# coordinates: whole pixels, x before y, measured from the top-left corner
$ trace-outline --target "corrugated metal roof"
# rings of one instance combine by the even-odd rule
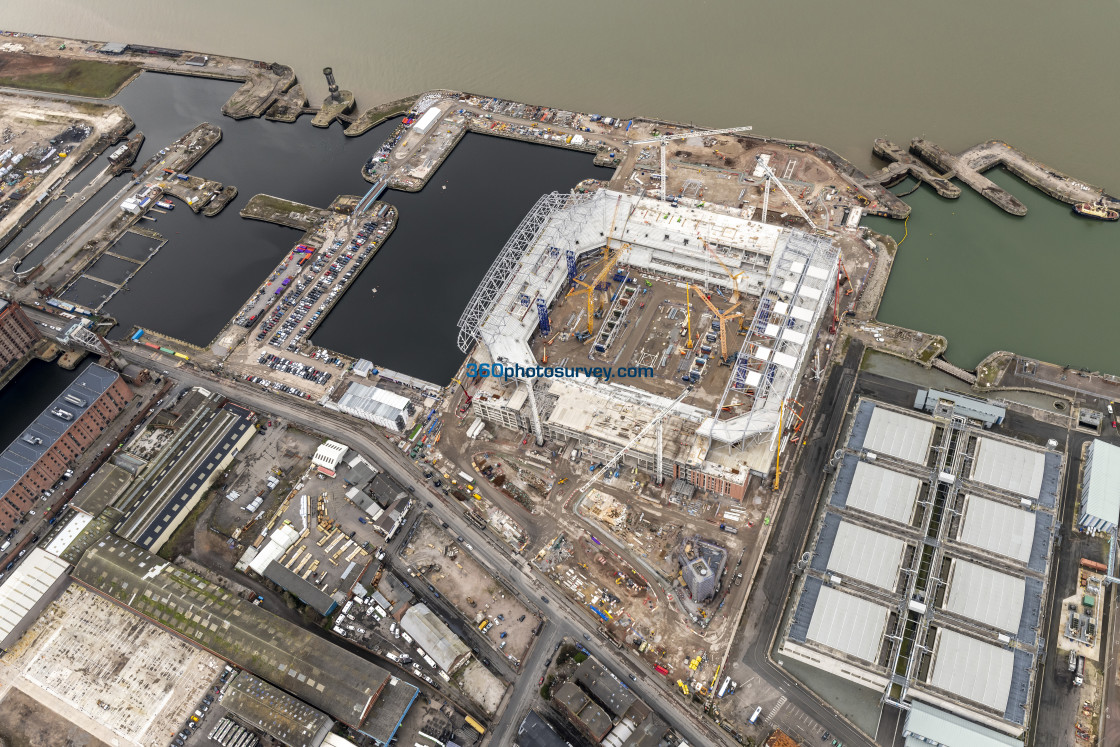
[[[863,444],[863,448],[876,453],[885,454],[918,464],[925,464],[934,432],[934,426],[931,422],[880,407],[874,407]]]
[[[1023,578],[1018,578],[960,559],[955,558],[950,582],[944,605],[945,609],[1012,634],[1016,634],[1020,627],[1027,587]]]
[[[1040,496],[1046,461],[1043,453],[988,438],[982,437],[978,441],[976,454],[971,473],[971,479],[1035,499]]]
[[[361,725],[366,711],[390,678],[388,671],[240,598],[236,595],[111,534],[89,548],[71,575],[77,580],[281,688],[312,705],[353,726]]]
[[[93,520],[94,516],[78,511],[71,511],[69,518],[53,535],[49,542],[44,547],[47,552],[56,556],[61,556],[66,549]]]
[[[1006,416],[1006,408],[989,400],[949,391],[931,389],[919,391],[915,403],[916,408],[932,411],[939,400],[947,400],[953,403],[954,413],[973,419],[979,420],[990,424],[998,422]]]
[[[961,529],[957,538],[960,542],[991,551],[1025,564],[1030,558],[1035,536],[1036,513],[973,495],[967,495],[962,513]]]
[[[50,588],[66,571],[69,566],[67,562],[36,547],[30,552],[7,580],[0,587],[0,640],[6,638]]]
[[[251,726],[259,728],[290,747],[320,747],[334,722],[324,713],[247,672],[242,671],[236,674],[223,693],[221,701],[222,706]]]
[[[862,527],[843,520],[839,525],[827,566],[828,570],[846,578],[853,578],[889,591],[894,591],[906,544],[903,540]]]
[[[464,655],[470,655],[470,648],[459,638],[424,604],[418,604],[410,607],[401,618],[401,626],[436,663],[445,672],[453,672],[458,664],[465,660]]]
[[[982,641],[946,628],[940,628],[934,647],[933,661],[928,682],[934,686],[956,694],[960,697],[989,707],[1003,713],[1008,704],[1015,658],[1011,651]]]
[[[860,462],[856,465],[846,503],[848,507],[863,510],[903,524],[909,524],[912,517],[922,480],[865,462]]]
[[[885,607],[829,587],[821,587],[814,612],[808,628],[807,638],[820,644],[872,663],[877,660],[890,611]]]
[[[932,744],[939,744],[945,747],[1023,747],[1022,741],[972,722],[914,699],[907,716],[903,734],[906,738],[905,747],[928,747]]]
[[[323,616],[329,615],[337,606],[337,602],[333,598],[299,575],[286,568],[274,559],[267,565],[263,576],[277,584]]]
[[[1120,448],[1097,439],[1090,443],[1085,471],[1086,477],[1082,492],[1081,514],[1096,517],[1114,525],[1120,524]]]

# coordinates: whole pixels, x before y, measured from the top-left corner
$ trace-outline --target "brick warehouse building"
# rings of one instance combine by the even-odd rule
[[[115,372],[98,365],[89,365],[0,455],[0,532],[6,533],[14,527],[40,496],[62,476],[67,468],[95,441],[103,430],[129,403],[134,395],[126,382]]]
[[[30,321],[18,304],[0,299],[0,372],[5,371],[13,362],[17,361],[27,353],[30,348],[40,337],[35,325]]]

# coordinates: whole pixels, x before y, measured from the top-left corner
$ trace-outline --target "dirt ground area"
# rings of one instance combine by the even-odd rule
[[[397,167],[399,173],[408,178],[423,183],[444,158],[466,130],[465,123],[444,121],[434,125],[432,135],[424,139],[420,146],[413,151],[408,150],[408,137],[396,148],[393,154],[394,161],[399,159],[407,153],[408,161]]]
[[[225,535],[232,535],[235,529],[242,527],[254,516],[263,510],[266,517],[271,515],[306,469],[310,461],[310,457],[321,443],[321,439],[297,429],[290,428],[277,418],[262,422],[263,428],[229,469],[219,495],[215,495],[217,505],[211,518],[211,525]],[[257,495],[264,495],[265,500],[251,515],[245,509]],[[275,488],[268,489],[269,477],[276,477],[279,481]],[[227,500],[231,492],[238,495],[232,500]]]
[[[490,716],[494,715],[508,686],[476,659],[472,659],[469,663],[461,668],[451,680]]]
[[[0,704],[0,742],[9,747],[110,747],[107,743],[97,739],[20,690],[12,688]]]
[[[558,516],[561,527],[573,527],[559,538],[548,542],[534,561],[561,590],[597,618],[600,631],[617,645],[632,647],[642,654],[651,668],[657,664],[667,668],[674,679],[703,681],[714,673],[714,667],[732,636],[730,626],[745,586],[734,583],[767,509],[763,503],[727,501],[699,494],[679,504],[668,502],[665,496],[651,497],[648,502],[633,500],[633,494],[614,479],[603,482],[578,504],[577,515],[590,523],[583,526]],[[713,600],[700,604],[693,602],[681,581],[678,554],[682,539],[696,535],[725,549],[724,575]],[[720,522],[737,528],[736,535],[717,530]],[[688,665],[702,654],[695,670]]]
[[[134,76],[140,72],[138,67],[121,63],[57,58],[4,50],[0,52],[0,85],[17,88],[98,98],[109,98]],[[19,46],[8,42],[9,49]]]
[[[533,633],[539,622],[538,618],[475,561],[466,548],[461,547],[453,535],[442,529],[429,513],[425,511],[411,537],[410,544],[402,550],[405,561],[457,609],[466,620],[476,625],[485,617],[496,623],[485,636],[496,650],[519,661],[523,660],[533,640]],[[498,648],[503,641],[506,645],[504,649]],[[504,631],[506,638],[499,637]],[[505,620],[498,620],[500,614]]]
[[[0,233],[9,230],[45,189],[59,178],[70,174],[89,149],[97,143],[100,136],[111,131],[123,132],[132,125],[123,107],[89,102],[53,101],[20,94],[0,93],[0,153],[12,150],[12,157],[4,164],[10,166],[16,155],[23,155],[21,162],[12,171],[49,168],[44,174],[25,174],[19,181],[12,182],[12,173],[8,174],[0,188]],[[57,151],[44,162],[40,161],[53,147]],[[76,126],[89,127],[88,134],[71,128]],[[0,85],[4,85],[2,64],[0,60]],[[20,201],[12,202],[17,195],[23,195]],[[58,152],[66,152],[66,157],[59,157]],[[50,140],[60,138],[52,147]]]
[[[643,377],[636,386],[663,396],[677,397],[683,384],[682,377],[694,369],[700,372],[700,380],[686,403],[710,409],[718,403],[731,372],[731,367],[720,365],[721,350],[719,336],[712,327],[715,316],[705,301],[705,297],[726,319],[725,340],[728,354],[737,353],[757,307],[758,298],[743,294],[739,303],[733,305],[723,290],[713,290],[705,296],[646,274],[634,273],[635,285],[639,288],[621,330],[605,353],[594,351],[591,340],[580,342],[573,333],[587,331],[586,295],[563,297],[555,303],[551,316],[558,333],[548,342],[539,339],[533,340],[534,352],[542,362],[547,354],[548,365],[565,366],[603,365],[649,367],[654,372],[652,377]],[[592,305],[596,309],[610,309],[611,297],[618,289],[618,283],[612,283],[610,291],[597,293]],[[696,358],[707,355],[708,364],[696,368]],[[595,320],[595,330],[600,328],[601,320]],[[691,346],[689,334],[691,316]]]
[[[744,210],[747,217],[761,218],[765,176],[755,176],[756,157],[769,156],[768,165],[803,209],[818,222],[824,221],[823,206],[816,200],[839,186],[845,198],[849,197],[837,172],[819,157],[800,148],[739,135],[723,135],[711,137],[696,137],[670,142],[666,154],[667,192],[669,196],[714,203]],[[634,160],[634,173],[628,179],[655,191],[659,186],[660,147],[651,144],[639,152]],[[778,188],[771,187],[768,205],[768,222],[805,226],[797,211]]]

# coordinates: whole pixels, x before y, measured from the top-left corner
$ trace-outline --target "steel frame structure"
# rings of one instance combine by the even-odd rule
[[[489,315],[510,279],[515,275],[522,259],[536,240],[543,228],[555,214],[565,212],[564,208],[586,201],[590,196],[584,195],[554,192],[541,197],[524,217],[495,259],[469,301],[458,321],[459,330],[457,344],[462,353],[468,353],[475,342],[480,339],[480,330],[483,320]],[[556,260],[561,253],[557,252]]]
[[[774,410],[783,401],[792,396],[799,382],[800,364],[794,369],[784,369],[771,361],[755,358],[749,349],[762,343],[776,351],[783,352],[786,331],[796,326],[804,329],[794,330],[806,335],[805,345],[811,345],[813,327],[820,323],[822,305],[826,305],[829,297],[826,290],[817,301],[813,321],[796,323],[792,317],[783,318],[776,337],[766,337],[763,333],[771,316],[775,314],[774,299],[789,294],[791,306],[800,293],[814,261],[823,259],[828,265],[829,279],[820,283],[830,290],[838,267],[838,254],[828,239],[795,231],[790,233],[784,246],[774,256],[772,269],[757,308],[734,363],[733,369],[712,417],[717,420],[732,390],[746,389],[745,374],[754,369],[752,363],[762,365],[760,382],[754,394],[754,404],[742,417],[746,419],[736,431],[742,434],[736,439],[728,439],[724,444],[727,449],[745,450],[749,444],[769,436],[772,449],[778,432],[777,428],[768,428],[751,433],[755,416],[762,412]],[[795,288],[792,293],[781,288],[795,276]],[[796,357],[803,363],[804,352],[799,350]],[[772,396],[780,393],[780,399],[772,400]],[[800,263],[800,272],[793,271]]]

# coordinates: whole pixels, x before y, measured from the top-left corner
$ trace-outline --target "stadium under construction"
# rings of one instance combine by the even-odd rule
[[[459,321],[459,346],[473,361],[523,369],[513,377],[476,377],[473,402],[480,418],[531,433],[539,445],[546,439],[575,445],[591,462],[607,462],[623,451],[622,464],[644,470],[659,481],[683,478],[706,490],[742,500],[751,475],[766,476],[774,466],[776,448],[788,436],[802,377],[814,354],[821,323],[833,310],[840,256],[830,237],[746,220],[738,210],[684,200],[666,201],[603,189],[583,194],[552,193],[541,198],[519,225],[479,285]],[[611,377],[547,375],[547,367],[576,367],[599,366],[619,374]],[[525,370],[546,367],[543,378]]]

